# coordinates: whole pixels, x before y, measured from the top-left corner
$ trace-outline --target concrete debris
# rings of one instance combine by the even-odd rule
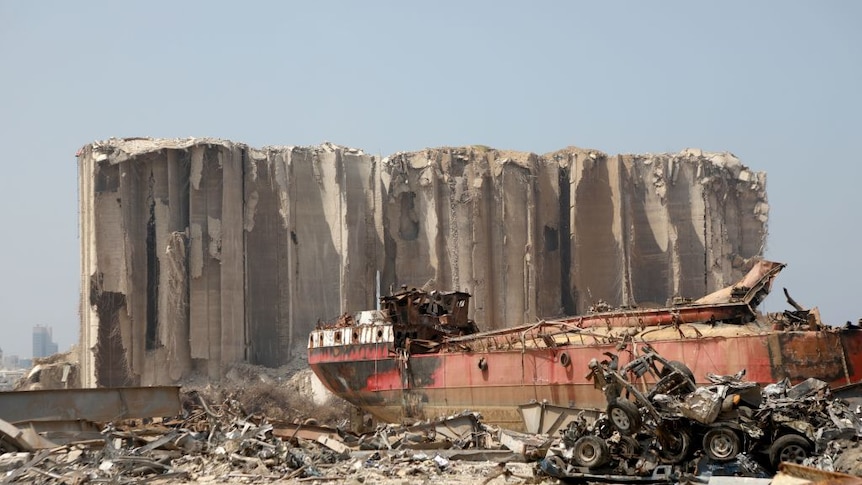
[[[225,368],[239,362],[276,367],[285,364],[320,319],[329,319],[356,308],[372,308],[379,290],[419,281],[474,294],[470,317],[483,331],[539,318],[582,313],[599,299],[614,305],[663,305],[675,297],[707,294],[740,278],[748,260],[761,254],[766,232],[765,174],[747,169],[731,154],[687,150],[676,154],[614,155],[572,147],[543,155],[476,146],[430,149],[381,158],[335,144],[258,148],[212,138],[166,139],[128,138],[91,143],[78,151],[82,252],[80,380],[82,386],[175,385],[197,371],[218,379]]]
[[[12,425],[4,424],[0,469],[5,475],[3,483],[68,483],[97,482],[126,483],[191,481],[196,482],[220,482],[323,481],[334,480],[359,482],[400,483],[402,479],[439,476],[446,483],[475,483],[476,477],[488,475],[486,482],[501,483],[493,477],[517,477],[538,483],[535,470],[522,453],[507,450],[492,436],[501,436],[501,430],[484,428],[475,414],[469,413],[402,428],[382,427],[372,434],[361,436],[342,429],[306,424],[284,426],[271,423],[266,416],[246,413],[242,403],[229,399],[219,404],[208,402],[201,394],[194,392],[184,397],[183,413],[177,417],[146,420],[124,420],[105,423],[99,440],[79,440],[48,449],[21,451],[4,438],[13,435],[20,436]],[[537,438],[519,435],[516,439],[523,452]],[[380,450],[365,451],[375,436]]]
[[[13,388],[18,391],[31,390],[80,388],[80,377],[78,361],[79,352],[74,349],[64,353],[58,353],[47,357],[35,359],[33,367],[20,379],[15,382]]]
[[[4,420],[0,419],[0,442],[6,448],[15,450],[32,451],[35,449],[57,446],[55,445],[44,446],[41,440],[38,442],[25,435],[25,431]],[[37,435],[36,438],[42,438]]]
[[[551,439],[546,435],[530,435],[509,430],[500,430],[498,441],[501,445],[516,453],[520,454],[528,458],[535,458],[543,456],[551,444]]]

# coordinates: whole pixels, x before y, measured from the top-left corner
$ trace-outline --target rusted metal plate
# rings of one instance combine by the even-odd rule
[[[179,387],[140,387],[48,390],[8,392],[0,393],[0,418],[12,423],[28,421],[66,421],[83,420],[97,422],[105,422],[124,419],[179,415],[181,411]]]

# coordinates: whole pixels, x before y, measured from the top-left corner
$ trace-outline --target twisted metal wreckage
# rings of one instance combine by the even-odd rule
[[[829,448],[839,440],[862,438],[862,422],[848,402],[835,396],[826,382],[810,378],[794,386],[786,379],[764,387],[743,379],[745,369],[732,376],[706,375],[711,385],[697,387],[690,369],[682,362],[666,360],[646,346],[646,352],[623,367],[619,367],[619,355],[608,353],[608,360],[590,362],[590,377],[607,398],[606,412],[593,421],[580,412],[559,434],[561,438],[540,464],[541,469],[553,477],[603,481],[626,476],[628,481],[677,481],[684,476],[741,476],[767,478],[784,463],[826,465],[817,462],[831,459]],[[654,379],[655,385],[646,386],[643,379],[647,374]]]

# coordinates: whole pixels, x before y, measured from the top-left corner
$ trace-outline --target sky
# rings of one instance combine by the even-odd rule
[[[826,321],[837,325],[862,317],[860,184],[862,168],[857,150],[862,134],[862,2],[735,1],[717,2],[436,1],[432,2],[363,1],[251,2],[201,1],[85,2],[0,0],[0,213],[4,222],[0,247],[0,347],[7,354],[31,357],[31,330],[36,324],[51,326],[61,351],[77,342],[80,280],[76,151],[86,143],[111,137],[219,137],[254,145],[313,145],[327,140],[382,155],[437,146],[479,145],[543,153],[572,145],[614,153],[676,152],[688,147],[732,152],[753,170],[767,171],[770,218],[766,257],[789,264],[777,281],[805,306],[819,306]],[[787,308],[779,289],[760,309],[777,312]]]

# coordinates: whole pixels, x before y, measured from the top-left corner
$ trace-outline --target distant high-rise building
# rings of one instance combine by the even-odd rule
[[[53,340],[51,327],[36,325],[33,329],[33,358],[45,357],[57,353],[58,349],[58,345]]]

